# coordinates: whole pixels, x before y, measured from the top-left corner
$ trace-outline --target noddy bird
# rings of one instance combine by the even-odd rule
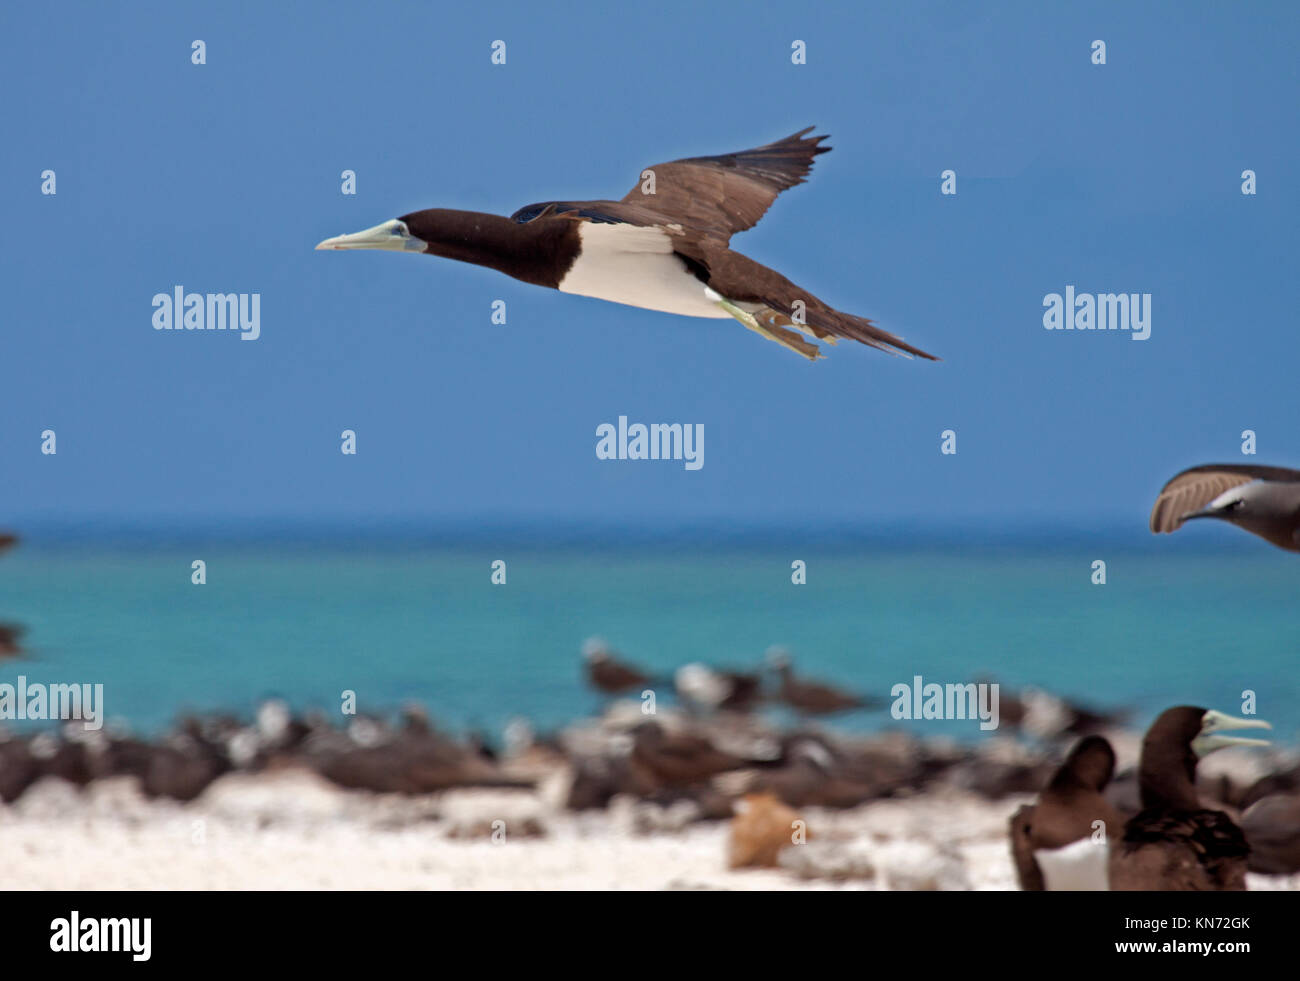
[[[747,328],[813,361],[819,357],[819,348],[799,335],[832,343],[844,337],[884,351],[935,360],[934,356],[873,325],[873,321],[836,310],[774,271],[729,248],[730,237],[757,224],[780,192],[805,181],[816,155],[830,151],[809,127],[779,141],[744,151],[672,161],[646,169],[637,185],[620,200],[550,201],[528,205],[508,217],[438,208],[413,212],[362,231],[326,239],[315,247],[324,250],[375,249],[433,255],[490,267],[522,281],[560,291],[683,316],[737,320]]]
[[[802,713],[818,715],[877,705],[877,701],[845,691],[815,680],[799,679],[794,676],[789,655],[779,647],[767,651],[767,660],[770,667],[778,673],[781,681],[777,696],[781,701]]]
[[[655,683],[651,676],[629,664],[619,661],[605,643],[598,638],[592,638],[584,643],[583,650],[587,680],[595,688],[604,693],[613,695],[640,690]]]
[[[1218,711],[1179,705],[1163,712],[1149,728],[1142,745],[1139,768],[1142,810],[1126,823],[1121,843],[1110,850],[1109,877],[1111,890],[1208,891],[1245,890],[1249,846],[1241,828],[1224,812],[1203,807],[1196,793],[1195,778],[1198,759],[1222,747],[1244,745],[1267,745],[1268,741],[1227,734],[1234,731],[1272,727],[1262,720],[1234,718]]]
[[[1201,518],[1215,518],[1226,521],[1258,536],[1285,550],[1300,551],[1300,471],[1278,467],[1235,464],[1208,464],[1183,471],[1170,480],[1159,493],[1150,517],[1150,527],[1153,533],[1168,533],[1177,530],[1186,521]]]
[[[1114,774],[1115,754],[1107,739],[1093,735],[1079,741],[1033,805],[1025,805],[1012,816],[1009,829],[1012,854],[1021,888],[1026,891],[1067,890],[1106,891],[1109,840],[1120,835],[1124,820],[1103,793]]]

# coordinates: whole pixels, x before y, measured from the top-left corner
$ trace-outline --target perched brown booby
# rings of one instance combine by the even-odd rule
[[[1118,837],[1124,824],[1121,816],[1103,794],[1115,771],[1115,754],[1109,742],[1100,736],[1089,736],[1079,741],[1033,805],[1025,805],[1012,816],[1009,829],[1011,850],[1021,888],[1026,891],[1057,890],[1106,891],[1109,838]]]
[[[1235,718],[1218,711],[1179,705],[1163,712],[1149,728],[1142,745],[1138,772],[1143,809],[1126,823],[1121,841],[1110,851],[1109,876],[1111,890],[1206,891],[1245,890],[1249,846],[1241,828],[1224,812],[1203,807],[1197,795],[1195,780],[1197,759],[1221,748],[1238,745],[1266,745],[1268,741],[1225,734],[1235,730],[1272,727],[1265,721]]]
[[[420,210],[359,232],[323,240],[316,249],[374,249],[422,253],[483,265],[529,283],[571,293],[684,316],[725,319],[732,316],[749,329],[809,359],[818,358],[820,349],[795,332],[832,344],[844,337],[885,351],[937,360],[931,355],[876,327],[870,320],[838,311],[774,271],[729,248],[730,237],[757,224],[780,192],[805,181],[816,155],[830,150],[807,128],[782,140],[752,149],[714,156],[681,159],[648,168],[640,182],[619,201],[549,201],[526,206],[509,217],[444,209]]]
[[[1155,502],[1150,518],[1152,533],[1168,533],[1177,530],[1186,521],[1198,518],[1218,518],[1254,534],[1285,550],[1300,551],[1300,471],[1279,467],[1236,464],[1208,464],[1180,472],[1163,487]]]
[[[640,690],[653,683],[651,676],[630,665],[616,659],[613,652],[598,638],[591,638],[584,644],[583,653],[587,680],[596,690],[613,695]]]
[[[790,658],[786,652],[778,647],[767,651],[767,661],[770,668],[777,672],[781,682],[776,695],[779,700],[800,712],[808,714],[827,714],[853,709],[878,706],[878,701],[845,691],[819,681],[796,678],[793,674]]]

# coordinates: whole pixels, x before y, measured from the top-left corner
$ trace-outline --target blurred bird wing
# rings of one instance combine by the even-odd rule
[[[1259,479],[1286,482],[1300,481],[1300,471],[1277,467],[1231,464],[1212,464],[1191,468],[1178,474],[1163,487],[1155,502],[1150,518],[1150,528],[1153,533],[1171,532],[1181,527],[1184,515],[1201,509],[1227,490]]]

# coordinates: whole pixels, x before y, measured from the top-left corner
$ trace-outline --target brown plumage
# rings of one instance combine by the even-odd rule
[[[636,727],[630,761],[654,788],[677,788],[701,782],[726,771],[752,765],[752,761],[717,748],[707,737],[686,731],[669,732],[659,722],[649,721]]]
[[[778,699],[801,713],[817,715],[871,707],[879,703],[874,700],[840,689],[816,680],[796,678],[787,655],[778,650],[769,653],[769,664],[778,674],[780,681],[777,691]]]
[[[833,343],[844,337],[887,352],[938,360],[932,355],[875,326],[869,319],[838,311],[778,273],[729,248],[731,235],[755,226],[781,192],[805,181],[815,157],[830,150],[808,127],[788,137],[753,149],[712,156],[689,158],[653,165],[621,200],[549,201],[528,205],[507,218],[438,208],[416,211],[365,231],[324,240],[317,249],[378,249],[421,252],[491,267],[523,281],[568,292],[693,317],[734,317],[750,329],[809,359],[819,358],[819,348],[800,335]]]
[[[1163,487],[1154,504],[1150,518],[1152,533],[1172,533],[1190,519],[1212,517],[1227,521],[1263,538],[1285,550],[1300,551],[1300,471],[1279,467],[1236,464],[1210,464],[1191,468],[1178,474]],[[1214,501],[1236,488],[1241,489],[1213,506]]]
[[[1109,869],[1111,890],[1244,891],[1249,849],[1245,835],[1226,813],[1203,807],[1196,793],[1195,776],[1197,758],[1224,746],[1258,744],[1262,741],[1222,735],[1227,730],[1267,727],[1267,723],[1230,717],[1194,706],[1177,706],[1163,712],[1149,728],[1142,745],[1139,776],[1143,809],[1126,824],[1121,843],[1111,850]]]
[[[1088,736],[1078,743],[1041,793],[1035,805],[1025,805],[1014,814],[1009,825],[1011,851],[1021,888],[1027,891],[1043,890],[1051,886],[1040,865],[1039,857],[1086,840],[1118,837],[1123,827],[1122,817],[1103,793],[1114,773],[1115,755],[1108,741],[1098,736]],[[1099,882],[1104,882],[1105,851],[1099,851],[1095,857]],[[1056,888],[1075,888],[1068,880]]]
[[[751,789],[773,793],[790,806],[803,807],[851,808],[868,801],[888,796],[915,784],[918,776],[915,765],[879,752],[855,751],[834,745],[824,737],[816,734],[798,734],[785,740],[781,758],[771,766],[757,773]]]
[[[647,184],[645,177],[621,199],[623,203],[645,204],[661,215],[669,216],[687,226],[703,230],[725,242],[731,235],[751,228],[760,220],[781,192],[805,181],[816,155],[828,152],[832,148],[819,145],[827,136],[805,137],[814,127],[810,126],[779,141],[752,149],[719,155],[680,159],[646,168],[653,174],[655,187],[653,196],[644,192]]]
[[[583,653],[587,680],[592,687],[606,694],[616,695],[641,690],[652,683],[651,676],[631,665],[618,660],[611,651],[600,642],[593,639],[585,645]]]
[[[1300,871],[1300,792],[1266,796],[1249,806],[1241,816],[1241,827],[1250,846],[1248,866],[1251,871],[1265,874],[1290,875]]]

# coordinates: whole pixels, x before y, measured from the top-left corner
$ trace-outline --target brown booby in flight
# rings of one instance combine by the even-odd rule
[[[1103,793],[1114,773],[1115,754],[1107,739],[1093,735],[1079,741],[1033,805],[1023,806],[1012,817],[1009,830],[1012,854],[1021,888],[1026,891],[1069,890],[1106,891],[1109,838],[1118,837],[1124,824],[1119,813]]]
[[[1268,741],[1226,734],[1236,730],[1272,727],[1265,721],[1234,718],[1218,711],[1179,705],[1163,712],[1149,728],[1142,745],[1139,768],[1142,810],[1126,823],[1122,839],[1110,852],[1109,878],[1111,890],[1208,891],[1245,890],[1249,846],[1244,833],[1225,812],[1204,808],[1197,795],[1195,780],[1197,760],[1220,748],[1238,745],[1266,745]]]
[[[1263,538],[1285,550],[1300,551],[1300,471],[1279,467],[1237,464],[1209,464],[1185,470],[1170,480],[1160,492],[1149,518],[1152,533],[1174,532],[1186,521],[1198,518],[1219,518]]]
[[[417,211],[359,232],[323,240],[316,249],[374,249],[423,253],[488,266],[519,280],[561,291],[684,316],[738,320],[749,329],[809,359],[819,357],[819,348],[795,333],[832,344],[844,337],[888,352],[937,359],[874,325],[870,320],[836,310],[774,271],[729,248],[730,237],[757,224],[780,192],[805,181],[816,155],[830,150],[807,128],[782,140],[752,149],[715,156],[682,159],[649,167],[638,184],[619,201],[551,201],[526,206],[509,217],[437,208]]]

